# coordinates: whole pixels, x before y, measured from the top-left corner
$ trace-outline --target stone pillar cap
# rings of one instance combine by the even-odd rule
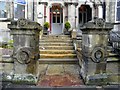
[[[8,24],[8,28],[12,30],[13,29],[36,29],[41,30],[42,28],[40,24],[36,22],[32,21],[22,18],[20,20],[19,18],[16,22],[15,20],[10,22],[12,23],[10,24]]]
[[[101,30],[99,29],[104,30],[109,30],[113,29],[113,24],[108,22],[105,22],[105,20],[101,18],[96,18],[92,21],[90,21],[86,23],[82,26],[79,28],[82,30]]]

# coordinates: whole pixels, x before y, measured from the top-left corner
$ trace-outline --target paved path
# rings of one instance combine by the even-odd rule
[[[38,84],[38,86],[48,86],[57,87],[72,86],[78,86],[83,85],[83,82],[80,76],[80,69],[79,65],[73,64],[40,64],[39,67],[40,76]]]

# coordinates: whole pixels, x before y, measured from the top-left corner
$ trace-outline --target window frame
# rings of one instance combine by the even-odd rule
[[[118,0],[116,0],[115,5],[115,23],[120,23],[120,19],[118,22],[117,17],[117,8],[118,8],[117,4]],[[120,8],[120,7],[119,6],[119,8]]]
[[[8,18],[8,13],[6,18],[0,18],[0,20],[7,20]],[[6,3],[6,0],[0,0],[0,3],[2,1]]]
[[[28,4],[27,0],[25,0],[26,4],[23,4],[25,8],[24,10],[24,14],[25,16],[23,17],[27,19],[27,13],[28,9],[27,4]],[[14,12],[13,10],[14,16],[14,20],[18,20],[18,18],[15,18],[15,4],[19,4],[20,5],[19,3],[15,2],[15,0],[14,1]],[[22,4],[21,3],[21,5],[22,5]]]

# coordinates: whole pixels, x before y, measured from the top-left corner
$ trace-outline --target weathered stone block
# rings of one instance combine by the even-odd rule
[[[81,27],[82,33],[83,34],[82,37],[82,48],[81,53],[83,61],[82,59],[81,64],[82,62],[81,74],[87,85],[88,84],[92,84],[96,85],[101,84],[107,84],[107,80],[108,76],[107,77],[106,72],[107,58],[106,58],[108,55],[107,49],[108,41],[108,33],[113,27],[114,26],[110,23],[106,22],[102,19],[100,19],[96,18],[95,20],[94,18],[94,21],[89,22],[85,24]]]
[[[74,39],[76,39],[77,35],[77,32],[74,28],[71,32],[71,37]]]
[[[37,65],[37,61],[39,58],[39,32],[40,32],[42,28],[40,24],[36,22],[31,21],[21,18],[23,19],[19,19],[16,21],[12,21],[11,24],[8,24],[8,28],[10,29],[10,34],[13,35],[13,39],[14,43],[13,44],[13,53],[12,58],[14,61],[14,77],[12,78],[16,79],[12,81],[18,82],[15,80],[17,79],[18,81],[19,82],[29,82],[29,79],[30,79],[31,82],[31,79],[29,78],[27,78],[27,76],[29,77],[30,73],[33,77],[37,77],[37,75],[38,75],[36,71],[38,67]],[[32,82],[33,81],[36,79],[34,78],[32,78]]]

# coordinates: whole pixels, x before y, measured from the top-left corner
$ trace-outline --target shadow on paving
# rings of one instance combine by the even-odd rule
[[[73,86],[77,86],[84,85],[84,84],[81,78],[77,76],[70,74],[67,74],[63,75],[47,75],[40,77],[43,78],[39,81],[37,86],[43,86],[46,87],[44,86],[56,87],[60,87]]]
[[[3,88],[0,88],[2,90],[120,90],[120,85],[115,85],[101,86],[90,86],[84,85],[76,86],[62,87],[41,87],[43,86],[39,87],[41,86],[27,85],[18,85],[10,84],[5,87]]]

